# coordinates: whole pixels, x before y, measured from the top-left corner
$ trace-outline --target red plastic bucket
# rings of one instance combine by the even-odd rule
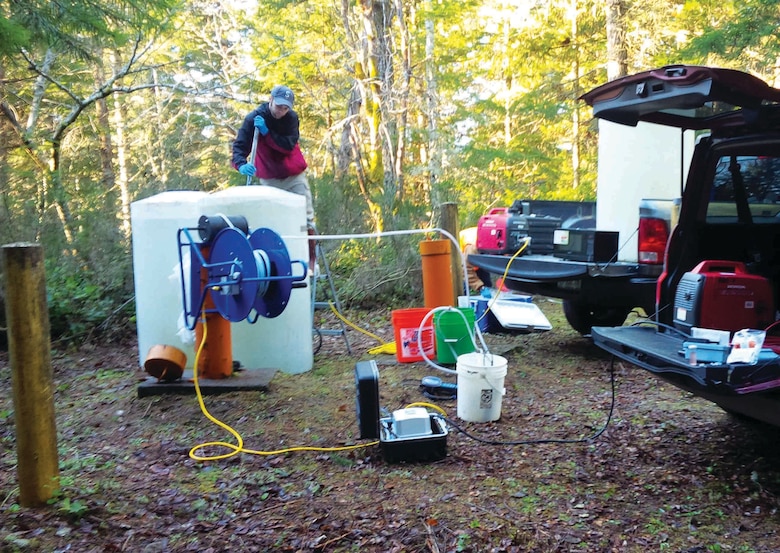
[[[423,361],[422,353],[418,345],[418,335],[420,331],[420,325],[430,310],[426,308],[410,308],[392,311],[391,316],[396,346],[396,357],[399,362],[412,362]],[[433,316],[427,319],[420,335],[420,343],[427,358],[434,359],[435,351]]]

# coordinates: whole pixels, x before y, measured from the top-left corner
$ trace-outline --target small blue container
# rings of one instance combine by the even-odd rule
[[[683,345],[685,359],[690,361],[691,346],[696,346],[696,363],[725,363],[730,351],[730,346],[724,346],[712,343],[699,343],[686,341]]]
[[[470,296],[469,299],[470,306],[474,309],[475,317],[480,332],[486,333],[490,331],[490,320],[489,313],[486,314],[489,299],[481,296]]]

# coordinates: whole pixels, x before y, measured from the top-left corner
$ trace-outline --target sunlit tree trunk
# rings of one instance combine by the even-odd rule
[[[168,178],[165,157],[159,154],[164,151],[163,144],[166,135],[162,124],[162,120],[164,111],[162,95],[159,85],[159,77],[157,69],[153,68],[150,72],[151,81],[154,85],[152,89],[153,107],[153,111],[154,117],[150,118],[150,124],[146,127],[147,137],[146,144],[148,161],[148,165],[153,176],[164,188]]]
[[[424,154],[428,159],[422,159],[428,169],[428,181],[431,195],[435,189],[442,172],[442,153],[439,143],[439,132],[438,128],[439,118],[439,107],[438,103],[439,93],[436,75],[435,52],[435,28],[433,19],[429,17],[425,19],[425,69],[426,83],[425,106],[427,113],[427,124],[428,136],[426,141],[420,145],[425,148]],[[431,12],[430,4],[426,11]],[[432,196],[431,201],[436,201]]]
[[[607,0],[606,13],[607,53],[607,77],[610,81],[627,75],[627,63],[626,32],[624,15],[625,11],[624,0]]]
[[[27,119],[23,127],[16,125],[22,141],[26,144],[26,150],[35,163],[39,174],[37,199],[38,215],[38,229],[42,228],[44,216],[48,207],[48,194],[50,183],[50,174],[51,168],[38,154],[30,138],[37,124],[41,110],[41,106],[49,81],[44,77],[51,69],[56,57],[52,49],[47,49],[41,64],[41,71],[36,78],[32,93],[32,100]]]
[[[406,15],[402,0],[394,0],[398,23],[400,31],[399,36],[399,49],[401,73],[399,97],[397,109],[397,120],[395,158],[393,175],[396,181],[396,197],[399,201],[403,199],[404,191],[404,162],[406,155],[406,134],[409,106],[410,81],[412,72],[411,65],[410,38],[406,22]]]
[[[580,95],[579,85],[580,77],[579,46],[578,42],[579,38],[578,21],[578,0],[571,0],[571,42],[573,49],[573,57],[572,68],[573,82],[572,137],[571,159],[572,169],[572,188],[577,189],[580,184],[580,126],[579,103],[578,99]]]
[[[129,180],[127,166],[127,147],[125,135],[125,120],[121,96],[116,94],[111,97],[112,103],[112,114],[114,130],[116,150],[116,162],[118,170],[116,177],[116,184],[119,190],[120,208],[120,213],[119,217],[123,236],[128,242],[131,235]],[[111,57],[112,67],[119,68],[119,62],[114,51]]]
[[[510,50],[509,46],[510,38],[510,28],[509,15],[507,14],[502,21],[503,39],[503,52],[501,64],[501,68],[502,80],[505,86],[504,103],[504,146],[508,147],[512,138],[511,109],[510,110],[512,96],[511,92],[513,76],[510,67]]]
[[[380,30],[375,27],[376,19],[383,20],[375,13],[373,0],[359,0],[363,30],[361,40],[363,48],[356,69],[368,131],[368,138],[366,162],[366,179],[364,193],[367,197],[367,201],[371,218],[377,233],[385,229],[381,201],[385,194],[385,175],[383,145],[381,134],[382,120],[382,94],[381,85],[383,80],[380,71],[380,65],[383,61],[380,55]],[[379,190],[376,201],[371,191],[375,187]]]

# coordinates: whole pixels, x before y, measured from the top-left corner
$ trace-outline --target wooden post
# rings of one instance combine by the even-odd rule
[[[459,236],[458,207],[456,202],[446,202],[441,205],[441,215],[439,227],[445,230],[451,234],[458,240]],[[464,283],[463,267],[459,253],[461,247],[454,244],[451,251],[452,263],[453,287],[455,297],[453,305],[457,305],[457,296],[465,294]]]
[[[17,471],[20,493],[20,504],[26,508],[44,505],[59,489],[59,474],[50,344],[50,330],[46,297],[44,264],[42,248],[38,244],[18,243],[2,246],[2,258],[5,271],[6,292],[5,299],[15,418],[17,454]]]

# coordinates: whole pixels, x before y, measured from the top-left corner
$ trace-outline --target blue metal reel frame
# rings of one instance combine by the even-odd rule
[[[292,289],[306,287],[306,263],[301,260],[290,260],[287,250],[280,236],[268,228],[257,229],[248,237],[240,230],[229,227],[219,231],[209,245],[209,262],[205,259],[201,251],[202,242],[195,242],[190,232],[198,228],[180,228],[177,234],[184,317],[186,326],[193,331],[204,305],[207,292],[211,293],[215,308],[205,312],[217,312],[227,320],[237,322],[245,319],[250,323],[255,323],[260,316],[271,318],[280,315],[287,306]],[[190,292],[188,303],[187,284],[184,271],[184,247],[190,250]],[[207,281],[204,286],[198,286],[196,295],[194,283],[201,281],[201,269],[206,269]],[[292,275],[292,265],[298,263],[302,268],[302,274]]]

